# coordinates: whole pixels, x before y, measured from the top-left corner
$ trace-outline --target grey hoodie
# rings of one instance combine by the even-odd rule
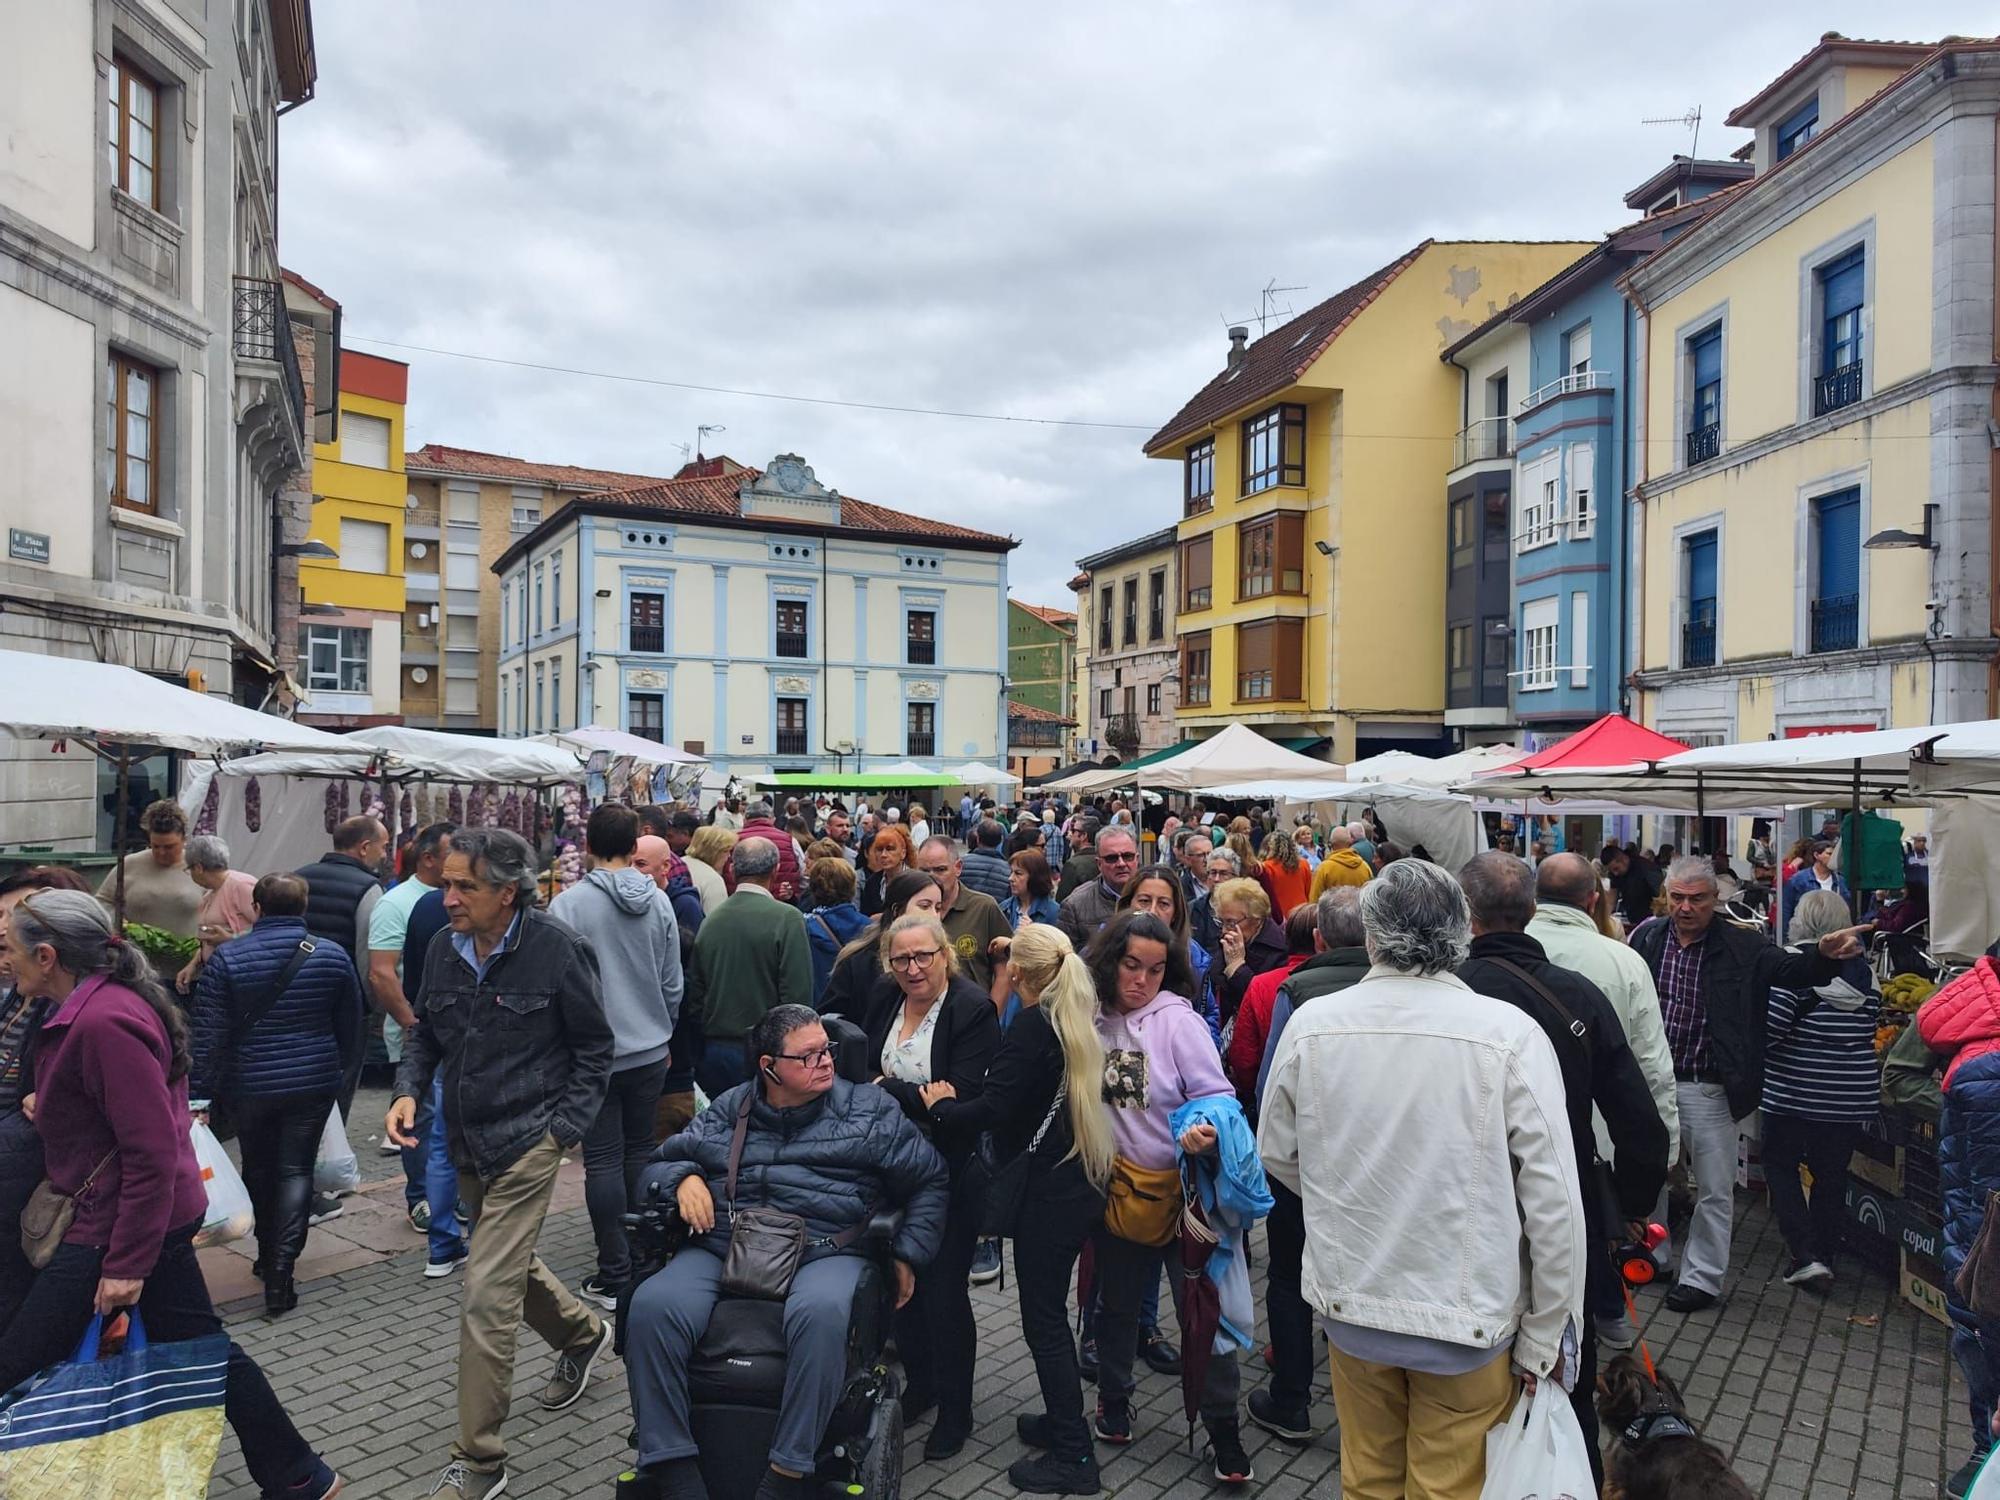
[[[683,980],[676,918],[669,898],[643,872],[629,868],[592,870],[580,882],[554,897],[548,911],[586,939],[598,962],[603,1006],[615,1038],[614,1073],[666,1060],[683,997]]]

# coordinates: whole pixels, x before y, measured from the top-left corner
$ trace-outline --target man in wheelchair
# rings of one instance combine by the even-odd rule
[[[887,1091],[839,1076],[823,1019],[804,1005],[780,1005],[764,1015],[749,1039],[757,1070],[752,1080],[725,1091],[683,1131],[665,1142],[640,1179],[642,1204],[674,1203],[690,1235],[685,1247],[632,1293],[624,1321],[625,1361],[637,1422],[638,1492],[675,1500],[708,1500],[709,1482],[742,1467],[714,1449],[755,1441],[754,1410],[736,1411],[730,1392],[691,1391],[691,1361],[699,1384],[757,1383],[759,1338],[783,1346],[764,1354],[762,1375],[775,1386],[782,1358],[782,1387],[765,1468],[754,1483],[757,1500],[803,1500],[811,1491],[824,1436],[850,1376],[851,1327],[878,1267],[869,1243],[872,1220],[893,1258],[894,1305],[902,1306],[942,1239],[948,1197],[947,1172],[941,1158]],[[804,1252],[786,1291],[768,1285],[771,1256],[740,1253],[772,1243],[765,1213],[794,1215],[803,1222]],[[885,1381],[875,1404],[895,1412],[894,1381]],[[732,1217],[744,1225],[739,1255],[731,1258]],[[698,1407],[721,1411],[726,1420],[704,1422]],[[749,1500],[747,1485],[715,1500]],[[883,1337],[879,1331],[860,1357],[873,1358]],[[725,1287],[725,1264],[740,1284]],[[718,1382],[703,1363],[724,1367]],[[754,1409],[756,1392],[740,1397]]]

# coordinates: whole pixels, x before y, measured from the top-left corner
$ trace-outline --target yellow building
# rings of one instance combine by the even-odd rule
[[[1853,43],[1831,35],[1728,120],[1754,130],[1757,174],[1703,220],[1630,272],[1622,285],[1639,310],[1645,362],[1634,538],[1643,566],[1633,590],[1639,640],[1636,704],[1646,723],[1686,741],[1709,743],[1988,717],[1993,712],[1992,515],[1995,321],[1994,146],[2000,46]]]
[[[333,556],[303,556],[299,572],[303,602],[298,675],[309,699],[298,715],[301,721],[340,729],[401,722],[401,662],[405,592],[403,561],[406,500],[403,445],[408,369],[404,363],[344,349],[339,362],[338,410],[332,439],[314,444],[312,509],[307,538],[329,550]]]
[[[1147,455],[1182,463],[1183,515],[1178,528],[1179,727],[1197,735],[1237,719],[1298,747],[1330,739],[1330,757],[1340,763],[1399,743],[1440,741],[1444,729],[1445,499],[1436,477],[1451,467],[1454,438],[1465,423],[1457,371],[1440,362],[1439,353],[1591,248],[1588,243],[1427,242],[1251,343],[1244,329],[1232,329],[1227,365],[1144,446]]]

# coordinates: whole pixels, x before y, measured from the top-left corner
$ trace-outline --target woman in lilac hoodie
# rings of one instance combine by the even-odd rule
[[[1139,1168],[1158,1170],[1176,1167],[1179,1150],[1198,1155],[1216,1148],[1214,1128],[1198,1125],[1177,1141],[1169,1123],[1174,1112],[1191,1099],[1234,1096],[1206,1023],[1185,997],[1197,988],[1182,945],[1175,942],[1173,930],[1151,913],[1129,910],[1115,914],[1083,955],[1097,988],[1100,1009],[1098,1028],[1106,1053],[1105,1088],[1117,1157]],[[1119,1446],[1132,1440],[1130,1409],[1142,1294],[1159,1277],[1168,1249],[1124,1240],[1106,1230],[1095,1241],[1095,1272],[1101,1300],[1096,1326],[1099,1367],[1096,1436]],[[1218,1482],[1245,1484],[1255,1477],[1241,1442],[1238,1406],[1239,1374],[1234,1350],[1211,1357],[1200,1403]]]

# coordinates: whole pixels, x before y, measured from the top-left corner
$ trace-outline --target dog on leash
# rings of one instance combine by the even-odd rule
[[[1663,1371],[1653,1379],[1634,1355],[1621,1354],[1609,1362],[1599,1377],[1596,1405],[1602,1424],[1614,1437],[1606,1462],[1604,1500],[1754,1500],[1754,1492],[1731,1468],[1717,1448],[1701,1439],[1676,1386]]]

